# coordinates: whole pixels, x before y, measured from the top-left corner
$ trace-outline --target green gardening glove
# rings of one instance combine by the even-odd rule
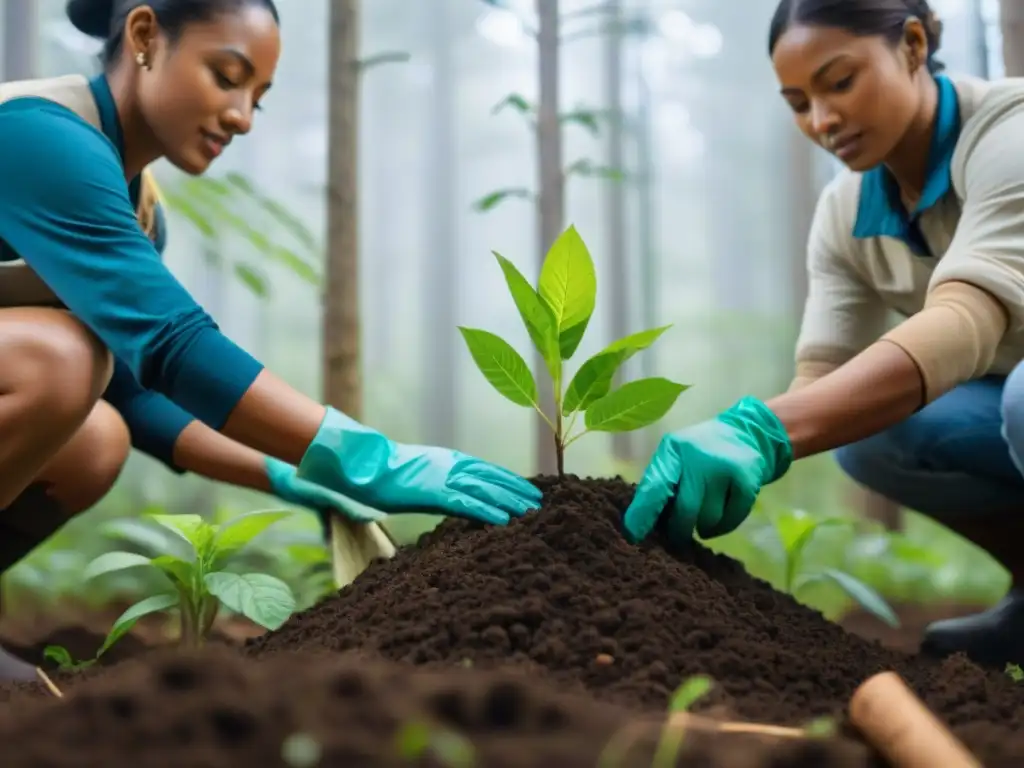
[[[783,476],[792,462],[792,448],[784,428],[775,415],[764,403],[747,396],[713,419],[663,437],[648,466],[624,518],[626,539],[635,544],[647,537],[664,514],[670,545],[680,549],[692,540],[694,530],[704,539],[724,535],[736,529],[748,516],[761,488]]]
[[[320,519],[326,537],[329,527],[330,514],[340,514],[355,522],[364,523],[380,521],[387,517],[384,513],[356,502],[336,492],[297,476],[297,469],[292,465],[268,456],[265,461],[272,494],[284,502],[304,507],[316,513]]]
[[[493,525],[502,525],[541,506],[542,492],[524,478],[500,466],[449,448],[401,443],[392,440],[380,432],[351,418],[329,406],[320,428],[296,469],[299,478],[387,514],[422,513],[462,518]]]

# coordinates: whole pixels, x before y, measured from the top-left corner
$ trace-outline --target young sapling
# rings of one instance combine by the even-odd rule
[[[130,568],[143,567],[156,568],[167,577],[168,589],[143,599],[127,609],[114,623],[94,659],[74,663],[65,648],[53,645],[44,651],[45,656],[64,668],[87,666],[100,658],[143,617],[165,611],[176,611],[180,619],[180,645],[193,648],[204,644],[221,605],[270,630],[279,628],[295,610],[295,599],[288,585],[273,576],[261,573],[238,573],[228,570],[235,555],[266,529],[293,513],[284,511],[269,510],[243,514],[221,525],[206,522],[198,515],[153,515],[149,518],[174,533],[185,545],[179,554],[162,554],[152,557],[125,551],[107,552],[92,561],[83,576],[86,580]]]
[[[851,519],[839,517],[816,518],[801,510],[790,510],[771,515],[771,521],[780,543],[784,558],[784,569],[782,589],[795,597],[800,590],[811,583],[830,582],[836,585],[863,608],[890,626],[899,627],[899,620],[895,613],[882,596],[867,584],[846,572],[832,567],[808,573],[800,572],[805,549],[816,533],[826,528],[849,527],[854,523]]]
[[[542,357],[553,384],[554,412],[547,415],[540,405],[537,383],[525,359],[504,339],[486,330],[459,327],[473,360],[487,381],[501,394],[515,404],[536,410],[553,432],[556,450],[558,476],[564,476],[564,456],[566,448],[588,432],[627,432],[649,426],[664,417],[687,386],[661,377],[644,378],[613,388],[613,380],[620,367],[635,354],[651,346],[671,325],[635,333],[614,342],[584,362],[565,386],[564,363],[571,359],[581,342],[596,305],[597,283],[594,265],[588,249],[572,225],[552,245],[543,262],[536,289],[505,256],[494,253],[531,340]],[[573,432],[581,413],[585,428]]]

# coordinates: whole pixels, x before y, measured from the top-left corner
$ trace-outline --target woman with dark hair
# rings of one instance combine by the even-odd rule
[[[162,263],[163,217],[147,167],[162,156],[187,174],[202,174],[232,140],[249,132],[277,67],[280,49],[279,18],[272,0],[70,0],[67,14],[78,30],[104,39],[102,74],[90,80],[79,76],[0,84],[0,431],[0,574],[12,566],[67,519],[97,502],[116,480],[132,444],[175,469],[270,493],[286,501],[347,519],[356,540],[388,513],[426,511],[500,525],[539,506],[540,490],[508,470],[447,448],[401,444],[292,389],[224,335]]]
[[[783,475],[795,459],[835,449],[840,466],[857,482],[901,504],[934,517],[993,554],[1010,572],[1014,585],[1003,601],[985,613],[934,624],[925,632],[924,651],[942,654],[962,651],[981,662],[1000,665],[1024,659],[1024,564],[1018,552],[1024,533],[1024,279],[1024,80],[988,82],[968,77],[947,77],[935,57],[942,29],[925,0],[781,0],[770,26],[769,51],[782,93],[800,130],[847,166],[820,196],[808,244],[809,293],[796,352],[796,377],[789,391],[765,402],[748,396],[712,420],[663,437],[624,521],[628,538],[642,540],[661,518],[672,539],[682,546],[695,532],[709,538],[733,531],[747,516],[760,489]],[[892,328],[887,321],[894,314],[904,318]]]

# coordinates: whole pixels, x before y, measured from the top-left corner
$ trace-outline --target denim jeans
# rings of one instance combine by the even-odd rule
[[[942,521],[1024,508],[1024,362],[1006,376],[990,376],[962,384],[931,403],[902,422],[878,434],[834,451],[840,467],[855,481],[908,508]]]

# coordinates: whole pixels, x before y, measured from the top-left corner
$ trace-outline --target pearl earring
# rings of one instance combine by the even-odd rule
[[[136,55],[135,59],[137,63],[140,67],[146,67],[146,57],[144,52],[140,51]]]

